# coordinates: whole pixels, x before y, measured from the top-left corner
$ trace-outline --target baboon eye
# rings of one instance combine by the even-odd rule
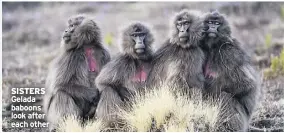
[[[131,36],[136,37],[138,36],[135,34]]]
[[[180,22],[179,24],[178,22],[177,26],[181,26]]]
[[[208,24],[212,24],[212,21],[208,21]]]
[[[73,24],[71,25],[70,26],[70,27],[74,27],[76,25]]]
[[[147,34],[145,33],[141,33],[140,36],[145,36]]]
[[[220,23],[219,22],[215,22],[216,25],[220,25]]]
[[[188,22],[183,23],[186,25],[187,25],[191,24]]]

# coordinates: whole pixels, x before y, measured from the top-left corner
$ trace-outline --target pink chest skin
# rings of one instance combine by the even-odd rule
[[[210,78],[217,78],[218,74],[216,72],[212,71],[213,70],[209,68],[209,63],[206,63],[205,70],[205,77]]]
[[[145,82],[147,79],[147,74],[145,70],[144,66],[141,66],[137,71],[133,78],[132,79],[133,82]]]
[[[91,48],[87,48],[85,52],[87,57],[88,67],[89,65],[89,71],[94,72],[98,72],[98,68],[97,63],[93,56],[92,57],[93,49]]]

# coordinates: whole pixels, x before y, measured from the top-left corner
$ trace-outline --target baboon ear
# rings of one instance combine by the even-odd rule
[[[71,18],[67,20],[69,21],[67,22],[69,26],[72,22],[72,19]]]
[[[220,14],[220,12],[216,9],[211,9],[210,12],[213,16],[219,16]]]
[[[76,19],[76,21],[83,21],[85,18],[85,16],[77,16]]]
[[[220,12],[216,9],[211,8],[210,11],[210,13],[216,12]]]

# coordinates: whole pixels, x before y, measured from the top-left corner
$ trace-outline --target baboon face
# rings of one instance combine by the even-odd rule
[[[227,21],[225,20],[224,16],[219,13],[220,12],[215,11],[211,13],[207,14],[203,23],[205,28],[204,29],[206,37],[214,39],[219,37],[226,36],[230,36],[231,32],[230,33],[230,28]]]
[[[189,32],[190,24],[192,23],[190,17],[189,19],[187,15],[186,15],[184,16],[183,16],[177,20],[176,25],[178,32],[179,41],[182,43],[186,43],[188,41],[189,37]]]
[[[145,51],[146,46],[145,45],[144,40],[146,36],[146,32],[140,31],[140,29],[138,28],[131,34],[133,35],[130,35],[135,44],[134,45],[134,51],[138,54],[143,54]]]
[[[101,40],[100,28],[98,27],[96,23],[93,19],[78,15],[80,16],[71,17],[68,21],[68,26],[63,35],[63,39],[67,45],[67,43],[73,44],[72,45],[72,47],[75,48],[81,48],[84,46],[88,46],[99,45],[101,44],[100,40]]]
[[[68,21],[68,26],[66,30],[65,29],[65,33],[63,37],[64,38],[70,37],[70,36],[75,30],[82,22],[85,18],[86,17],[80,16],[75,16],[77,17],[70,18]]]
[[[201,40],[201,36],[203,27],[202,22],[201,22],[198,14],[200,13],[192,11],[187,10],[183,10],[175,16],[173,24],[173,32],[171,41],[172,43],[176,43],[181,46],[184,47],[188,47],[193,45],[197,45],[199,40]]]
[[[135,23],[131,25],[124,31],[123,38],[123,46],[122,46],[124,51],[133,55],[135,55],[139,58],[140,57],[145,57],[145,55],[149,55],[151,52],[151,45],[153,41],[153,37],[148,28],[142,24],[138,23]]]

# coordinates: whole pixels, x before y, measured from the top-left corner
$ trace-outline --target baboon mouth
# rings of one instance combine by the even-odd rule
[[[208,37],[212,37],[213,38],[217,37],[216,33],[210,32],[209,34],[208,32]]]
[[[180,41],[182,41],[183,42],[188,40],[188,37],[182,36],[184,37],[180,37]]]
[[[66,36],[64,36],[63,39],[65,41],[69,41],[70,39],[70,37]]]
[[[68,35],[63,36],[64,40],[66,38],[70,38],[70,36]]]
[[[143,48],[138,48],[140,49],[135,49],[135,52],[139,54],[146,52],[145,51],[145,49]]]

